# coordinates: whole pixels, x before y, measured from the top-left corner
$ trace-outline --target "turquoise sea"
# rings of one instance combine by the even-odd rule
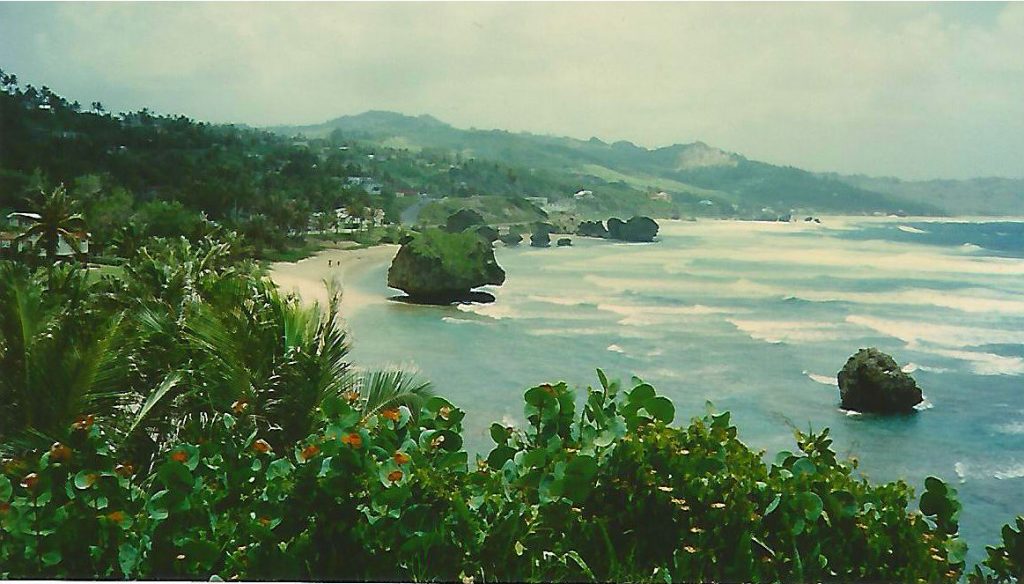
[[[497,248],[497,259],[508,273],[504,286],[487,289],[498,298],[494,304],[450,307],[413,306],[385,300],[397,293],[385,286],[387,265],[368,270],[348,285],[371,300],[347,315],[354,342],[353,359],[362,366],[402,365],[415,368],[467,412],[467,444],[471,451],[485,452],[491,447],[485,429],[495,420],[522,423],[522,391],[539,382],[563,380],[579,388],[596,382],[595,367],[625,381],[636,374],[676,402],[677,420],[704,414],[707,400],[720,410],[730,410],[745,443],[769,453],[794,447],[792,428],[831,428],[838,452],[859,458],[861,472],[873,480],[907,479],[920,492],[925,476],[936,475],[956,485],[963,503],[962,532],[971,546],[971,561],[982,558],[984,545],[997,541],[999,527],[1024,510],[1024,221],[823,218],[821,224],[724,221],[666,222],[654,244],[631,244],[576,238],[572,248]],[[851,353],[872,345],[892,354],[923,388],[927,401],[916,415],[892,418],[855,415],[839,410],[835,376]]]

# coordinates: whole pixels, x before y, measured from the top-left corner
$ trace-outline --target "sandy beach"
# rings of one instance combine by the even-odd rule
[[[327,301],[327,288],[325,282],[336,281],[342,289],[342,312],[348,315],[368,303],[385,302],[386,298],[378,298],[359,293],[347,287],[346,283],[351,281],[368,269],[388,263],[393,259],[400,246],[396,245],[380,245],[367,248],[325,250],[297,262],[278,262],[271,264],[269,274],[273,281],[285,292],[293,291],[298,293],[305,302],[318,301],[322,303]]]

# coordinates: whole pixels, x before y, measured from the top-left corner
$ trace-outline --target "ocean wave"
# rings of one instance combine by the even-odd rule
[[[994,428],[997,432],[1004,434],[1016,435],[1020,435],[1024,434],[1024,421],[1015,421],[996,425]]]
[[[966,243],[962,244],[961,248],[970,251],[978,251],[984,249],[980,246],[972,243]]]
[[[506,303],[494,302],[486,304],[460,304],[456,305],[457,309],[461,311],[488,317],[497,320],[520,317],[520,314]]]
[[[442,317],[441,321],[448,323],[461,325],[466,324],[470,324],[484,326],[488,326],[488,322],[476,319],[471,319],[451,317]]]
[[[593,304],[593,301],[572,296],[553,296],[531,295],[526,298],[532,301],[562,306],[579,306]]]
[[[835,387],[839,386],[836,376],[831,376],[816,374],[805,370],[801,372],[810,379],[820,384]]]
[[[899,339],[915,349],[921,343],[955,348],[974,347],[992,344],[1024,344],[1024,331],[960,326],[903,320],[886,319],[857,315],[848,315],[845,320],[849,323],[867,328],[883,335]]]
[[[919,234],[926,234],[930,232],[921,229],[910,226],[904,225],[899,225],[897,228],[901,231],[908,233]]]
[[[624,326],[646,326],[666,323],[674,317],[703,316],[728,313],[732,311],[722,308],[702,305],[680,306],[653,306],[600,303],[596,309],[624,317],[617,322]]]
[[[625,354],[625,350],[620,346],[616,344],[611,344],[606,348],[608,351],[617,353],[621,354]]]
[[[913,362],[909,362],[900,369],[905,373],[913,373],[917,371],[920,371],[932,373],[946,373],[952,371],[946,368],[927,366],[921,365]]]
[[[1016,464],[1002,468],[993,472],[992,477],[1000,480],[1007,479],[1011,479],[1024,478],[1024,463],[1020,464]]]
[[[804,343],[837,340],[847,337],[837,324],[831,323],[799,321],[765,321],[726,319],[729,323],[734,325],[738,330],[747,334],[750,338],[773,344],[794,343]]]
[[[931,349],[927,351],[938,355],[969,362],[972,371],[979,375],[1007,375],[1011,376],[1024,375],[1024,358],[1018,357],[1008,357],[991,353],[955,350]]]
[[[999,464],[957,461],[954,465],[954,471],[962,484],[969,479],[990,479],[1004,480],[1024,478],[1024,463],[1013,461],[1006,463]]]

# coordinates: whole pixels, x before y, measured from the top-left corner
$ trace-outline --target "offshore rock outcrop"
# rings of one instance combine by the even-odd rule
[[[582,221],[576,228],[575,234],[579,236],[589,237],[608,238],[608,230],[601,221]]]
[[[408,296],[408,301],[431,304],[446,304],[463,301],[477,301],[481,293],[473,292],[473,288],[486,285],[501,285],[505,279],[505,272],[496,262],[491,244],[472,232],[450,233],[437,229],[431,229],[417,235],[410,241],[402,245],[388,272],[388,286],[404,291]]]
[[[649,217],[643,216],[635,216],[627,221],[623,221],[617,218],[612,218],[607,221],[608,237],[611,239],[633,242],[649,242],[653,241],[659,230],[659,226],[654,220]]]
[[[627,221],[614,217],[607,220],[607,227],[601,221],[583,221],[577,226],[575,234],[579,236],[594,237],[633,242],[652,242],[659,231],[659,226],[651,217],[641,216],[635,216]]]
[[[850,358],[838,374],[838,382],[841,398],[841,408],[855,411],[888,414],[913,412],[915,406],[923,401],[923,395],[915,380],[908,374],[902,371],[894,358],[874,347],[860,350]]]

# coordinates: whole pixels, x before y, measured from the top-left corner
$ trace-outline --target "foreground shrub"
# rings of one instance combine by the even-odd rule
[[[263,438],[267,426],[231,410],[211,414],[206,439],[170,446],[150,469],[137,468],[119,456],[117,440],[87,418],[75,423],[67,443],[54,444],[48,451],[6,461],[0,481],[0,577],[232,579],[453,580],[471,576],[477,581],[569,580],[798,581],[821,580],[954,581],[962,575],[965,547],[957,537],[955,493],[935,478],[927,481],[920,512],[910,510],[912,490],[902,482],[873,486],[855,476],[853,467],[835,458],[827,432],[797,435],[797,451],[780,453],[770,465],[739,441],[727,413],[704,415],[683,428],[669,426],[676,416],[672,403],[643,382],[624,392],[601,377],[601,387],[588,390],[581,407],[565,384],[536,386],[525,393],[527,428],[490,427],[495,448],[470,468],[461,435],[463,412],[441,397],[428,398],[418,411],[387,405],[367,411],[356,393],[324,400],[314,433],[284,448]]]

